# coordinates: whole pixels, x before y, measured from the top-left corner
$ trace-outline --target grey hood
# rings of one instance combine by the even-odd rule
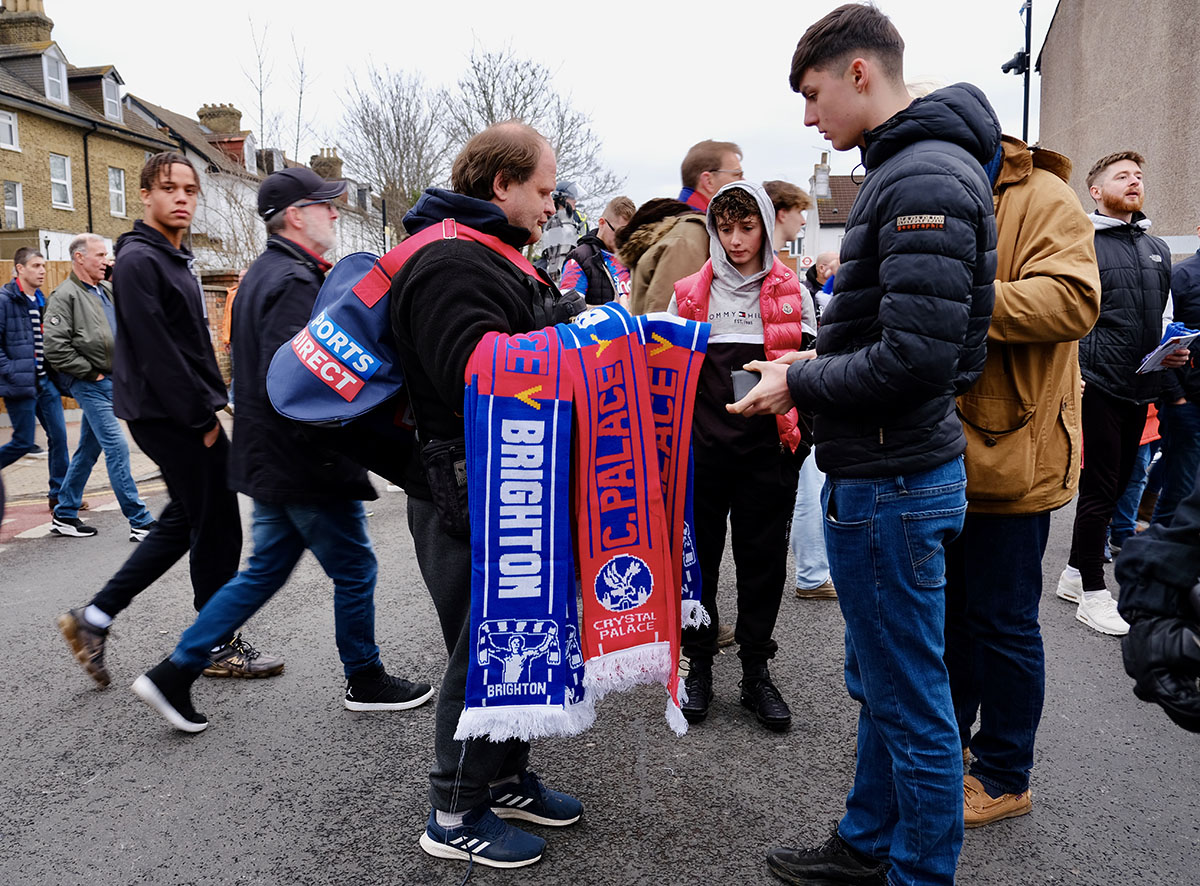
[[[737,181],[726,185],[719,190],[713,199],[726,191],[739,188],[748,192],[756,199],[764,229],[762,248],[762,269],[746,278],[731,264],[719,239],[710,203],[706,218],[706,225],[710,238],[710,253],[713,271],[713,296],[752,298],[757,303],[763,280],[774,264],[774,234],[775,210],[769,197],[760,184],[746,181]]]

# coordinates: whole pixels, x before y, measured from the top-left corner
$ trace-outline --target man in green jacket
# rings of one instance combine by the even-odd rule
[[[70,393],[83,410],[80,439],[64,479],[53,514],[52,533],[68,537],[94,536],[98,530],[77,517],[83,492],[99,453],[103,450],[110,483],[130,527],[130,542],[141,542],[155,522],[139,495],[130,471],[129,450],[125,435],[114,413],[111,374],[116,324],[111,285],[104,279],[107,262],[107,248],[103,239],[87,232],[74,238],[69,247],[72,264],[72,275],[55,289],[48,300],[44,326],[45,356],[51,366],[68,377]]]

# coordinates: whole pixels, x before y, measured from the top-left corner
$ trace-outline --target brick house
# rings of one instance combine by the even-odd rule
[[[0,11],[0,190],[3,196],[3,213],[0,217],[0,257],[10,258],[18,247],[37,244],[49,260],[68,260],[67,245],[76,234],[89,229],[111,243],[140,216],[139,175],[147,155],[175,147],[145,121],[126,115],[120,101],[121,78],[114,66],[74,67],[51,38],[53,23],[45,14],[41,0],[6,0]]]

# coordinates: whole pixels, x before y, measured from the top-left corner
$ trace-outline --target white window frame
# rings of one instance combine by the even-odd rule
[[[24,228],[23,202],[22,182],[0,181],[0,200],[4,204],[3,208],[5,215],[5,221],[7,221],[7,214],[9,210],[15,210],[16,214],[16,226],[11,230],[18,230]],[[7,191],[3,186],[9,184],[15,185],[15,196],[16,202],[15,207],[7,202]],[[6,223],[5,229],[9,230]]]
[[[18,118],[16,112],[0,110],[0,126],[6,125],[11,128],[11,140],[7,142],[0,139],[0,148],[20,152]]]
[[[42,55],[45,91],[47,99],[69,107],[69,97],[66,64],[59,54],[53,50],[48,50]],[[51,83],[58,83],[60,95],[56,97],[52,92]]]
[[[122,108],[120,97],[119,85],[113,77],[103,77],[102,86],[104,105],[104,112],[106,117],[117,122],[123,122]]]
[[[108,171],[109,181],[110,215],[123,218],[126,216],[125,172],[123,168],[109,166]],[[113,184],[113,172],[119,173],[120,179],[120,188],[115,188]],[[114,204],[114,200],[119,200],[119,207]]]
[[[51,204],[53,208],[69,210],[74,210],[71,170],[71,159],[68,155],[49,154],[51,190]],[[53,161],[54,157],[61,157],[65,162],[65,179],[55,179]],[[67,193],[67,202],[63,203],[57,202],[54,198],[54,184],[65,185]]]

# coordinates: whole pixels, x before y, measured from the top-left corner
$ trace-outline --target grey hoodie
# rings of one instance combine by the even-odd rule
[[[709,344],[728,342],[752,343],[760,344],[764,341],[760,307],[760,294],[762,283],[774,262],[773,239],[775,213],[770,198],[758,183],[739,181],[725,185],[713,199],[732,189],[744,189],[756,199],[763,226],[761,269],[746,278],[731,263],[720,241],[710,203],[706,219],[706,225],[710,238],[710,254],[713,272],[713,280],[710,292],[708,319],[712,326]]]

